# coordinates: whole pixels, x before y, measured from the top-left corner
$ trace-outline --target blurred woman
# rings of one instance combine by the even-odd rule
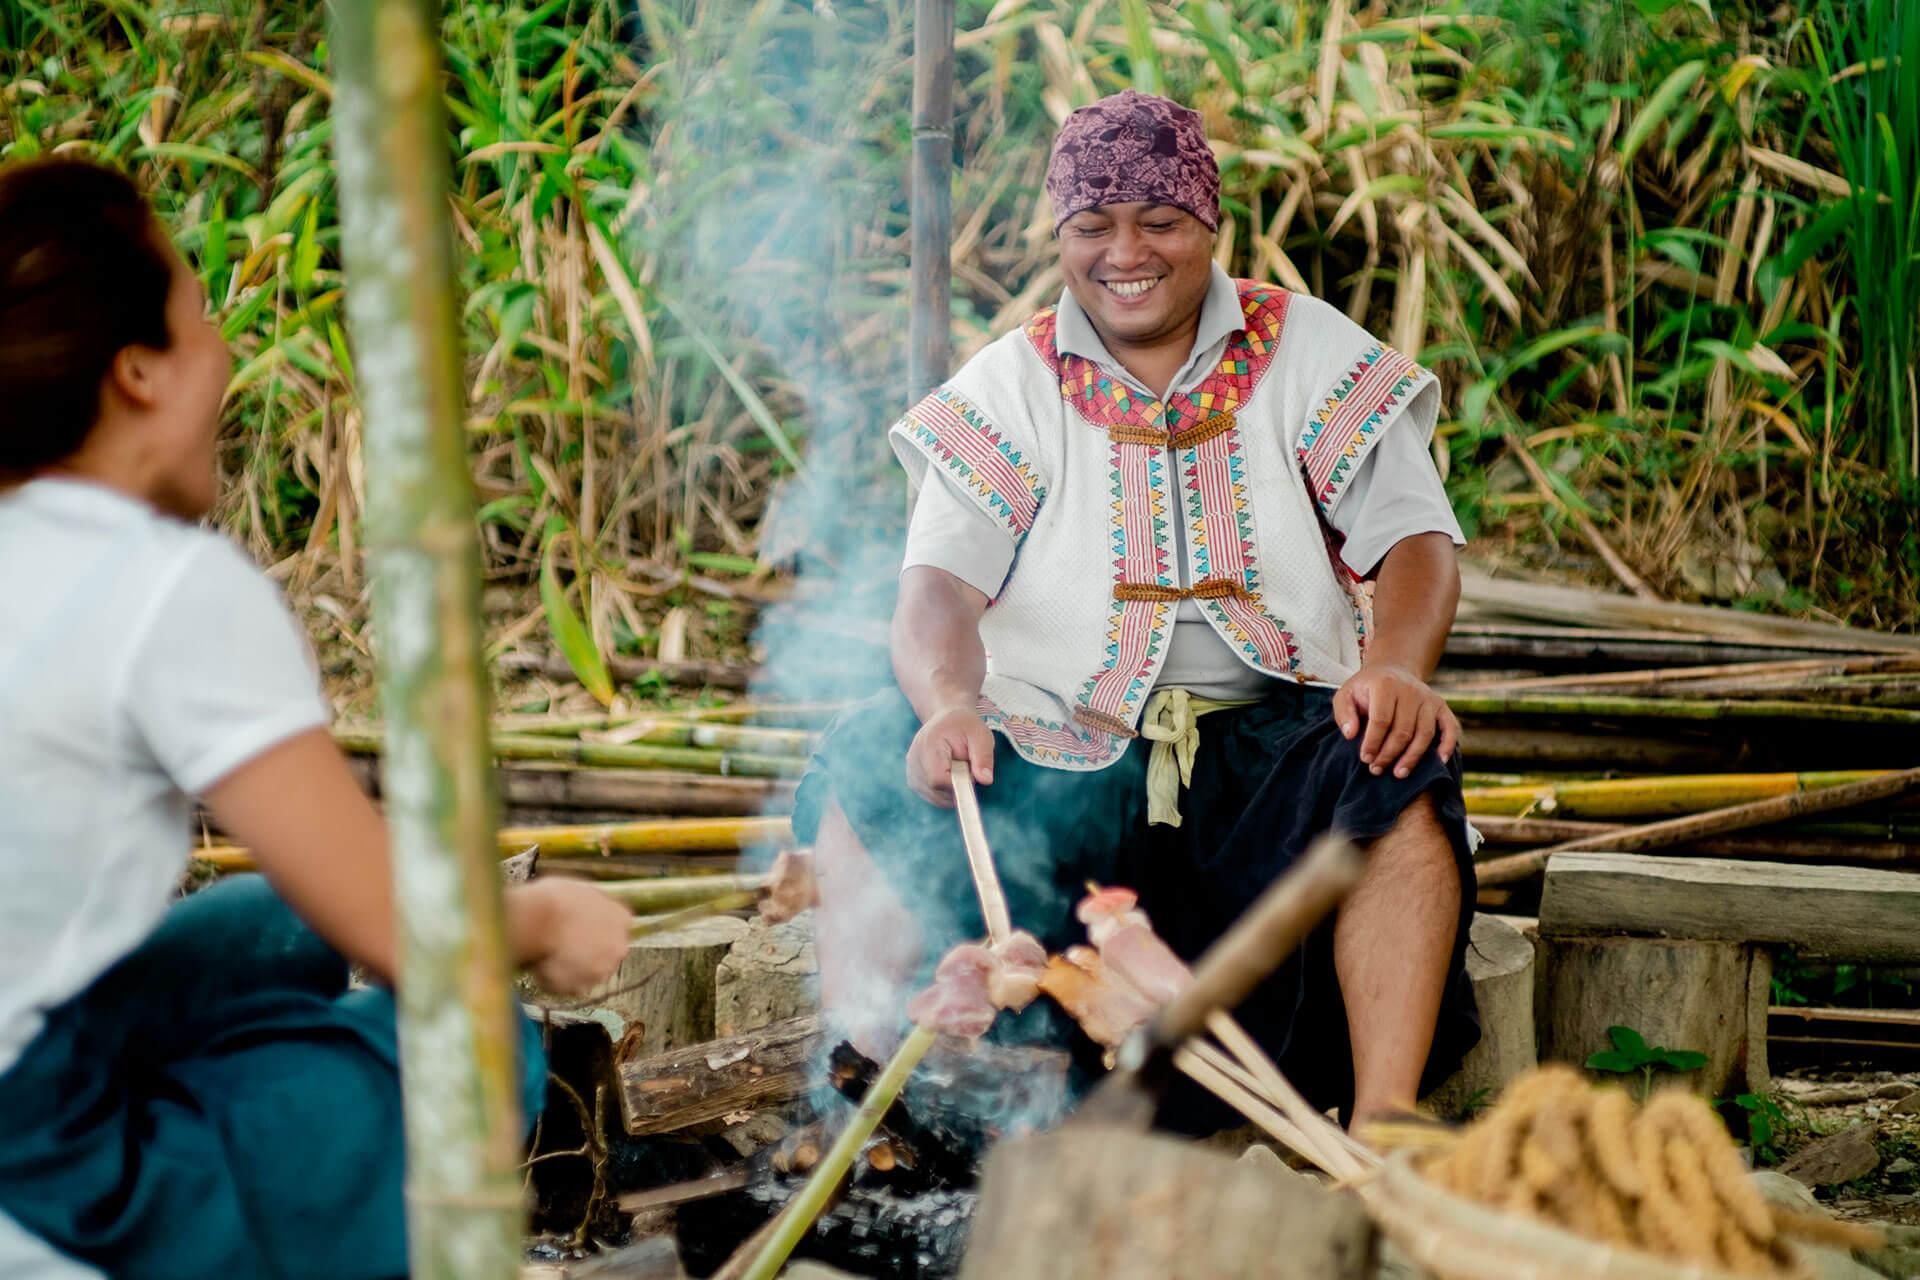
[[[388,1278],[405,1274],[404,1166],[392,995],[382,988],[348,988],[349,960],[390,984],[395,974],[395,929],[387,830],[337,751],[306,641],[272,583],[225,538],[196,526],[215,500],[215,436],[231,360],[199,285],[128,178],[88,162],[52,158],[0,169],[0,884],[0,1276]],[[580,992],[608,978],[626,953],[628,912],[588,885],[541,879],[506,894],[511,951],[549,990]],[[234,877],[168,906],[190,851],[194,799],[252,853],[264,876]],[[521,1053],[528,1115],[542,1103],[545,1060],[528,1023]]]

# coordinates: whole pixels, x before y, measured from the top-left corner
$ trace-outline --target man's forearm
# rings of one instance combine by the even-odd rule
[[[898,684],[923,722],[946,710],[975,707],[986,672],[986,653],[979,634],[979,620],[987,603],[986,596],[942,570],[916,566],[903,573],[900,600],[892,622],[891,651],[893,670]]]
[[[1460,584],[1455,548],[1446,533],[1425,533],[1402,539],[1391,548],[1376,572],[1373,605],[1374,623],[1365,660],[1368,665],[1384,663],[1410,668],[1423,680],[1430,676],[1441,660],[1458,603]]]

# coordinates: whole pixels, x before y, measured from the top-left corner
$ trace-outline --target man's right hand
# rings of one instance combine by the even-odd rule
[[[955,804],[951,776],[951,762],[962,760],[969,762],[972,776],[977,785],[988,785],[993,781],[994,735],[971,707],[955,707],[938,713],[922,725],[908,751],[906,769],[909,786],[923,798],[940,807],[951,807]]]

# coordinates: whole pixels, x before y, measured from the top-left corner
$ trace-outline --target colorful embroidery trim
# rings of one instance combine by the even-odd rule
[[[1248,281],[1236,281],[1246,325],[1228,343],[1214,371],[1190,393],[1176,393],[1164,403],[1144,397],[1081,355],[1061,355],[1056,345],[1057,313],[1052,307],[1039,313],[1024,327],[1031,344],[1060,382],[1061,394],[1089,424],[1104,429],[1129,427],[1158,432],[1177,432],[1189,424],[1222,412],[1231,412],[1248,399],[1267,370],[1282,331],[1292,295],[1281,288]]]
[[[1113,583],[1174,585],[1171,572],[1164,453],[1110,443]],[[1109,621],[1104,665],[1083,685],[1080,702],[1094,711],[1131,725],[1136,708],[1150,690],[1152,674],[1160,658],[1172,608],[1163,601],[1115,599]]]
[[[927,447],[949,471],[985,499],[994,514],[1016,538],[1023,537],[1033,524],[1046,492],[1025,459],[977,409],[944,387],[923,399],[903,419],[915,439]]]
[[[1051,764],[1074,768],[1090,768],[1104,765],[1116,757],[1124,740],[1106,732],[1084,732],[1072,725],[1030,717],[1014,716],[1001,711],[991,700],[983,695],[976,704],[981,718],[988,726],[1004,733],[1025,758],[1041,764]]]
[[[1311,419],[1297,449],[1309,489],[1323,510],[1329,511],[1379,429],[1404,402],[1410,389],[1429,375],[1409,357],[1392,349],[1376,345],[1370,348],[1327,393],[1323,406]]]
[[[1297,645],[1288,630],[1265,610],[1260,597],[1260,573],[1255,560],[1254,535],[1246,489],[1244,460],[1236,430],[1204,439],[1179,453],[1179,462],[1186,480],[1188,538],[1197,578],[1236,581],[1246,588],[1242,596],[1210,600],[1202,605],[1252,660],[1265,669],[1290,672],[1297,668]]]

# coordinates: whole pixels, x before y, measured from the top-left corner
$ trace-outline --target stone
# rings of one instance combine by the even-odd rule
[[[812,931],[811,910],[777,925],[755,918],[719,961],[715,977],[715,1025],[718,1036],[738,1035],[776,1022],[813,1013],[819,1009],[817,961]]]
[[[1920,1089],[1916,1089],[1906,1093],[1893,1103],[1889,1109],[1892,1114],[1901,1115],[1913,1115],[1920,1114]]]
[[[793,1127],[788,1118],[776,1109],[756,1113],[744,1121],[722,1130],[718,1136],[744,1158],[785,1138]]]
[[[1905,1157],[1899,1157],[1887,1164],[1885,1172],[1890,1175],[1896,1175],[1914,1172],[1916,1166],[1913,1160]]]
[[[1844,1184],[1864,1176],[1879,1166],[1879,1154],[1872,1141],[1872,1126],[1861,1124],[1844,1131],[1815,1141],[1779,1166],[1781,1173],[1810,1187]]]
[[[859,1277],[814,1261],[802,1261],[792,1265],[781,1273],[783,1280],[859,1280]]]

